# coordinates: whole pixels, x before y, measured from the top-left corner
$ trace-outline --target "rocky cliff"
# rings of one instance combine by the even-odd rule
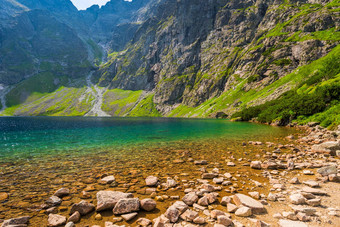
[[[340,4],[338,0],[253,0],[185,0],[171,1],[167,0],[135,1],[131,3],[113,0],[104,7],[100,8],[94,6],[85,11],[78,12],[77,20],[69,25],[80,37],[93,40],[92,46],[102,46],[108,53],[106,59],[95,72],[92,80],[104,89],[102,109],[114,116],[138,116],[142,115],[161,116],[196,117],[227,116],[253,106],[257,106],[280,98],[289,91],[294,91],[304,86],[303,92],[310,92],[313,88],[331,79],[333,83],[337,83],[339,59],[339,50],[336,48],[340,40],[339,24],[340,20],[339,13]],[[314,77],[316,73],[323,65],[332,63],[336,70],[327,77],[322,72],[314,83],[303,84]],[[26,102],[12,113],[18,115],[25,114],[44,114],[44,112],[30,112],[31,103]],[[46,99],[38,101],[36,105],[46,104]],[[338,101],[339,97],[331,98]],[[73,11],[67,14],[74,15]],[[25,111],[19,109],[25,107]]]

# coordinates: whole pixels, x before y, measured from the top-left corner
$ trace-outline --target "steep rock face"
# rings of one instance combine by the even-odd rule
[[[190,107],[196,107],[211,99],[218,97],[235,89],[239,89],[243,92],[256,91],[269,85],[288,74],[298,67],[311,62],[327,54],[338,42],[339,17],[334,7],[334,1],[285,1],[275,0],[265,1],[261,0],[253,1],[242,0],[176,1],[163,1],[153,2],[149,8],[150,13],[146,12],[140,16],[144,21],[135,34],[132,40],[123,51],[112,54],[108,63],[102,66],[99,72],[101,85],[130,90],[147,90],[155,92],[154,101],[161,113],[167,115],[180,104]],[[222,108],[226,112],[231,113],[244,106],[258,104],[278,97],[294,85],[288,85],[277,90],[274,94],[256,100],[256,103],[244,103],[239,101],[237,97],[231,97]]]
[[[12,18],[11,23],[1,27],[1,33],[0,56],[1,61],[0,70],[0,84],[15,84],[32,75],[42,71],[52,71],[57,72],[62,75],[66,75],[74,77],[88,71],[87,52],[83,43],[77,35],[71,28],[55,19],[48,11],[42,10],[32,10],[24,12],[17,16]]]

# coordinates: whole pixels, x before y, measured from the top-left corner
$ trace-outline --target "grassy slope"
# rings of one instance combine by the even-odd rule
[[[233,115],[233,117],[240,117],[244,120],[249,120],[252,118],[258,118],[259,121],[267,123],[285,121],[281,123],[287,123],[292,120],[301,123],[306,123],[310,121],[315,121],[320,122],[323,127],[334,127],[340,124],[339,106],[340,76],[340,44],[326,56],[300,68],[280,80],[274,83],[282,84],[282,82],[288,83],[295,80],[295,85],[291,91],[286,93],[278,99],[255,107],[245,108],[241,111]]]

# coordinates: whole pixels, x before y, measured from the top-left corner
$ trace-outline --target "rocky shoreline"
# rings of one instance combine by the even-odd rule
[[[57,191],[41,205],[39,214],[45,218],[46,223],[39,226],[90,226],[94,227],[131,226],[211,226],[219,227],[228,226],[279,226],[283,227],[294,226],[340,226],[340,200],[337,196],[340,188],[339,162],[340,148],[340,128],[336,131],[330,131],[312,123],[301,128],[307,132],[298,138],[294,135],[286,137],[287,144],[264,143],[259,141],[245,141],[242,145],[251,151],[253,147],[267,147],[273,151],[257,154],[255,159],[227,157],[221,157],[224,161],[223,165],[202,160],[194,160],[189,152],[184,152],[179,159],[173,160],[174,165],[181,165],[185,162],[190,162],[193,170],[198,170],[202,173],[200,178],[193,180],[189,177],[190,173],[184,173],[180,176],[161,178],[154,176],[149,176],[144,179],[143,193],[137,191],[132,193],[121,190],[115,176],[106,174],[99,176],[97,184],[106,186],[105,190],[96,191],[96,198],[92,199],[88,192],[94,192],[96,188],[87,188],[82,191],[81,201],[64,206],[62,203],[72,198],[72,189],[66,188],[61,188]],[[1,220],[2,227],[12,226],[36,226],[30,223],[30,216]],[[260,178],[266,179],[265,183],[254,180],[245,174],[234,170],[235,166],[242,166],[249,169]],[[7,200],[9,196],[7,192],[0,192],[0,202]],[[155,218],[149,219],[144,216],[149,213],[158,214]],[[245,180],[252,182],[252,187],[243,187]],[[144,194],[143,198],[138,198],[140,194]],[[89,224],[83,224],[90,219]]]

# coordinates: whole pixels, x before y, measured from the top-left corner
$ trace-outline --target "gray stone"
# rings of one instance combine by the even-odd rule
[[[64,225],[66,224],[66,217],[56,214],[49,214],[48,219],[48,226],[54,227]]]
[[[82,216],[87,214],[90,213],[95,210],[95,206],[92,204],[88,202],[83,200],[83,201],[80,202],[72,205],[70,213],[71,215],[75,212],[78,211]]]
[[[252,213],[257,214],[261,214],[266,212],[266,210],[261,202],[258,201],[246,195],[242,194],[237,194],[233,196],[233,200],[236,205],[240,207],[241,205],[246,206],[252,209]]]
[[[136,211],[138,211],[140,208],[140,202],[138,198],[123,198],[125,199],[120,199],[117,203],[113,209],[113,213],[116,214],[121,214],[130,213]]]
[[[151,187],[153,186],[157,186],[158,182],[158,178],[154,176],[149,176],[145,179],[146,185]]]
[[[136,217],[138,214],[137,212],[132,212],[134,213],[130,213],[121,215],[121,216],[125,221],[129,221]]]
[[[217,217],[217,223],[222,225],[225,226],[230,226],[232,224],[232,220],[226,216],[222,215],[221,215]]]
[[[63,196],[68,196],[70,194],[70,190],[67,188],[61,188],[55,192],[54,195],[55,196],[59,197],[60,198],[65,197]]]
[[[305,198],[302,194],[298,193],[290,195],[289,200],[290,198],[291,203],[295,204],[296,205],[301,205],[306,203],[306,199]]]
[[[183,202],[188,205],[191,206],[198,201],[198,197],[195,192],[191,192],[187,194],[182,198],[182,200]]]
[[[154,199],[147,198],[140,201],[141,210],[142,209],[147,211],[151,211],[155,209],[157,204],[156,201],[152,200]]]
[[[241,207],[235,211],[235,215],[237,216],[244,217],[248,217],[252,215],[252,210],[250,208],[246,207]]]
[[[188,209],[180,216],[183,220],[190,222],[194,222],[193,221],[197,216],[198,218],[198,213],[195,211]]]
[[[137,223],[137,225],[145,227],[151,225],[152,224],[151,220],[144,218],[139,218],[136,223]]]
[[[2,227],[7,227],[19,225],[27,225],[29,222],[30,217],[28,216],[24,216],[22,217],[14,218],[6,220],[2,223]]]
[[[337,172],[337,167],[333,165],[329,166],[326,166],[321,168],[316,171],[323,176],[327,176],[332,174],[336,174]]]
[[[114,207],[120,199],[127,198],[133,198],[133,194],[129,193],[125,193],[117,191],[100,191],[96,194],[97,200],[97,206],[96,210],[99,211],[107,210],[109,209],[113,209]]]
[[[173,223],[177,222],[178,219],[180,215],[180,211],[177,209],[173,207],[169,207],[166,212],[166,218],[168,218],[169,219],[171,223]]]
[[[45,203],[50,206],[57,206],[61,204],[62,202],[62,201],[59,197],[55,196],[51,196]]]
[[[74,212],[68,219],[68,222],[71,222],[76,223],[80,221],[81,216],[79,212],[78,211]]]
[[[72,222],[68,222],[65,226],[66,227],[74,227],[76,225]]]
[[[115,182],[115,177],[111,175],[109,176],[107,176],[101,179],[100,182],[106,184],[110,184],[114,182]]]

